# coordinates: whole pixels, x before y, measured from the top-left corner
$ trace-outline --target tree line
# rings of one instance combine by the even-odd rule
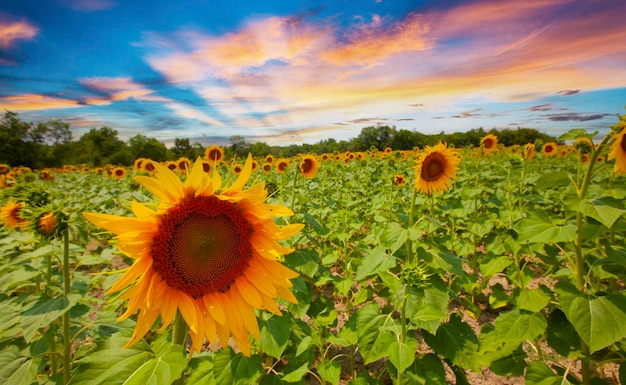
[[[157,161],[175,160],[184,157],[191,159],[204,155],[205,147],[200,143],[191,141],[187,138],[175,138],[174,145],[168,148],[164,143],[144,135],[135,135],[126,142],[118,138],[118,132],[113,128],[106,126],[91,129],[75,141],[72,135],[69,123],[59,120],[35,123],[23,121],[16,113],[8,111],[0,119],[0,163],[12,166],[24,166],[36,169],[51,167],[60,167],[67,164],[97,167],[109,164],[131,166],[136,158],[147,158]],[[490,134],[497,136],[500,143],[506,146],[523,145],[527,143],[555,141],[555,138],[530,128],[525,128],[485,131],[482,127],[464,132],[448,134],[443,132],[429,135],[414,131],[387,126],[370,126],[362,129],[359,135],[348,140],[325,139],[313,144],[294,144],[283,146],[271,146],[263,142],[250,143],[243,135],[230,136],[230,145],[224,147],[226,157],[245,157],[249,152],[258,157],[270,155],[277,157],[290,157],[298,154],[311,153],[318,154],[350,151],[354,152],[390,148],[394,150],[408,150],[435,144],[442,141],[453,147],[478,147],[483,136]]]

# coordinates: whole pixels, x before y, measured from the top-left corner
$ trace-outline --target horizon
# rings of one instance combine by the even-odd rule
[[[378,0],[334,3],[304,2],[296,4],[235,2],[203,6],[201,1],[185,0],[175,3],[138,1],[128,4],[112,0],[58,0],[42,3],[35,0],[26,0],[3,6],[0,12],[0,110],[18,113],[19,119],[36,122],[60,119],[70,124],[75,139],[94,127],[111,126],[124,141],[139,134],[170,144],[178,137],[205,145],[228,145],[230,136],[243,135],[250,143],[264,142],[272,146],[321,142],[328,139],[351,140],[366,126],[389,126],[427,134],[465,132],[483,127],[484,131],[529,128],[557,138],[572,127],[606,134],[626,110],[626,27],[616,19],[626,10],[626,2],[619,0],[594,1],[546,0],[525,4],[513,1],[456,1],[450,2]]]

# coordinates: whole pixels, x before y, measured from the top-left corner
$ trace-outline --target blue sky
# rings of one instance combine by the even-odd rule
[[[69,123],[76,139],[92,127],[111,126],[124,141],[139,133],[171,144],[174,138],[186,138],[206,144],[228,144],[231,135],[243,135],[251,142],[261,141],[273,145],[313,143],[326,138],[347,139],[357,136],[362,128],[380,124],[427,133],[466,131],[475,128],[506,128],[529,127],[556,136],[573,127],[606,132],[626,106],[626,28],[621,16],[626,14],[625,0],[513,0],[437,1],[349,0],[324,2],[302,1],[219,1],[23,0],[6,2],[0,8],[0,110],[18,112],[21,119],[34,122],[61,119]]]

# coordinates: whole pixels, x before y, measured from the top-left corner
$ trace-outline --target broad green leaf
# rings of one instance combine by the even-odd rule
[[[488,303],[492,309],[499,309],[509,304],[510,297],[504,288],[501,283],[497,283],[491,287],[491,292],[488,299]]]
[[[412,364],[415,359],[416,353],[417,341],[409,338],[406,342],[402,342],[394,341],[390,346],[389,344],[387,355],[390,361],[396,368],[399,372],[403,372],[407,368],[412,365]]]
[[[580,293],[572,284],[565,282],[560,282],[555,289],[558,295],[562,310],[581,338],[589,346],[591,354],[626,337],[626,296],[620,293],[615,293],[604,296]]]
[[[332,360],[324,360],[319,363],[317,368],[318,372],[323,379],[333,385],[338,385],[340,377],[341,371],[341,366],[339,362]]]
[[[541,175],[535,183],[535,188],[539,191],[543,191],[549,188],[553,188],[557,189],[567,185],[571,183],[569,175],[565,173],[561,172],[550,172]]]
[[[525,289],[521,290],[520,294],[516,298],[516,303],[518,308],[532,312],[538,312],[542,309],[548,304],[551,299],[549,292],[550,291],[543,286],[536,289]]]
[[[304,336],[298,345],[296,351],[296,357],[308,350],[313,344],[312,337],[310,336]]]
[[[523,243],[546,243],[571,242],[575,240],[577,228],[574,224],[556,225],[551,223],[539,222],[533,219],[525,219],[521,221],[520,226],[518,242]]]
[[[382,248],[388,250],[389,254],[395,253],[399,248],[403,246],[408,238],[409,231],[396,222],[392,222],[381,231],[378,238],[379,244]]]
[[[213,362],[210,356],[204,355],[197,355],[192,358],[187,367],[188,376],[185,383],[190,384],[217,385],[215,381],[214,369]]]
[[[453,314],[450,318],[450,321],[439,326],[436,336],[424,331],[424,338],[428,345],[437,353],[449,359],[455,364],[461,367],[470,369],[477,372],[480,370],[477,353],[478,349],[478,339],[469,325],[461,320],[457,314]]]
[[[70,310],[73,305],[80,299],[80,295],[72,294],[55,298],[52,298],[43,293],[33,305],[28,308],[22,313],[21,320],[21,325],[24,333],[24,337],[28,343],[36,336],[37,330],[48,325],[57,319],[66,312]]]
[[[556,351],[560,356],[571,358],[577,355],[580,355],[580,340],[576,331],[571,323],[567,319],[565,315],[559,308],[553,310],[548,319],[547,336],[547,341],[550,347]]]
[[[428,251],[420,247],[418,250],[419,257],[423,259],[431,266],[436,269],[438,269],[461,276],[465,275],[465,271],[463,269],[461,259],[455,255],[447,251],[435,249]]]
[[[146,384],[163,385],[168,385],[172,382],[180,377],[187,363],[187,358],[186,353],[182,346],[176,345],[172,345],[164,355],[155,357],[144,363],[140,366],[125,380],[124,385],[142,385]]]
[[[33,360],[29,357],[22,356],[16,346],[9,346],[0,351],[0,383],[16,385],[28,385],[32,384],[36,377],[37,373],[37,369],[35,365],[33,365]]]
[[[592,139],[600,132],[596,131],[592,133],[588,133],[585,129],[581,128],[573,128],[575,129],[571,129],[567,132],[558,137],[559,140],[574,140],[581,137],[585,137],[589,139]]]
[[[523,312],[516,308],[508,312],[502,313],[497,317],[495,324],[495,329],[499,339],[508,342],[515,343],[519,343],[525,340],[533,340],[544,332],[547,326],[547,322],[542,313],[533,313]]]
[[[355,279],[361,281],[380,272],[383,272],[396,266],[396,258],[387,253],[384,249],[378,247],[369,251],[367,255],[363,259],[361,263],[358,267]]]
[[[481,271],[486,280],[487,279],[495,274],[502,272],[508,266],[513,263],[513,259],[509,257],[505,256],[499,257],[490,259],[486,262],[479,265]]]
[[[582,213],[598,221],[608,228],[612,227],[619,217],[626,213],[623,202],[611,197],[605,197],[597,199],[591,200],[581,202],[579,209]]]
[[[250,357],[246,357],[241,354],[236,354],[230,349],[223,349],[215,354],[213,362],[216,380],[216,384],[235,384],[246,385],[255,383],[262,373],[262,358],[258,355],[253,355]]]
[[[385,356],[387,352],[386,347],[393,342],[395,338],[392,333],[385,328],[387,322],[392,322],[387,314],[380,314],[380,307],[372,303],[363,307],[357,311],[357,321],[358,344],[365,364],[373,362]]]
[[[309,372],[308,363],[305,363],[293,371],[290,372],[285,375],[282,379],[283,381],[291,383],[300,381],[305,375]]]
[[[260,347],[262,351],[271,356],[280,359],[287,345],[292,324],[292,319],[288,316],[278,316],[274,315],[264,322],[261,331]]]
[[[259,383],[259,385],[284,385],[289,383],[277,375],[272,373],[273,374],[267,374],[262,377]],[[300,383],[301,382],[305,381],[302,379],[300,379]]]
[[[554,371],[546,364],[542,361],[532,361],[528,366],[526,373],[525,380],[525,384],[530,385],[568,385],[571,383],[560,376],[556,375]]]

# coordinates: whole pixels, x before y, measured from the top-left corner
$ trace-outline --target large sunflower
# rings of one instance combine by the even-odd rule
[[[0,222],[2,223],[10,229],[17,227],[24,229],[28,223],[28,221],[24,220],[21,215],[24,206],[24,202],[18,202],[8,201],[4,206],[0,208]]]
[[[289,279],[298,275],[280,263],[281,256],[293,251],[277,243],[301,231],[303,224],[295,224],[279,227],[273,221],[273,217],[294,215],[292,211],[282,206],[263,203],[267,195],[263,182],[243,191],[250,175],[252,160],[249,156],[240,175],[230,187],[223,189],[220,175],[214,171],[212,176],[205,173],[200,158],[194,163],[187,178],[183,183],[172,171],[155,162],[156,178],[141,176],[134,178],[160,201],[155,211],[140,202],[131,202],[135,218],[93,213],[83,213],[89,221],[116,234],[118,248],[135,261],[111,288],[112,293],[128,288],[121,297],[129,300],[126,312],[120,316],[120,320],[139,312],[135,330],[127,346],[135,344],[148,332],[160,315],[163,328],[171,324],[178,310],[189,328],[193,351],[201,351],[205,338],[214,345],[218,340],[224,348],[231,336],[243,354],[249,355],[251,346],[249,334],[259,339],[260,335],[254,309],[264,309],[276,314],[281,314],[275,300],[279,297],[295,303],[296,299],[289,289],[292,285]]]
[[[441,142],[434,146],[426,146],[424,152],[418,154],[416,169],[416,189],[423,193],[429,194],[442,192],[446,190],[456,176],[460,159],[453,149],[449,149],[446,145]]]
[[[626,174],[626,127],[621,132],[613,136],[614,141],[611,147],[608,157],[609,160],[615,159],[614,170],[615,174],[618,175]]]

